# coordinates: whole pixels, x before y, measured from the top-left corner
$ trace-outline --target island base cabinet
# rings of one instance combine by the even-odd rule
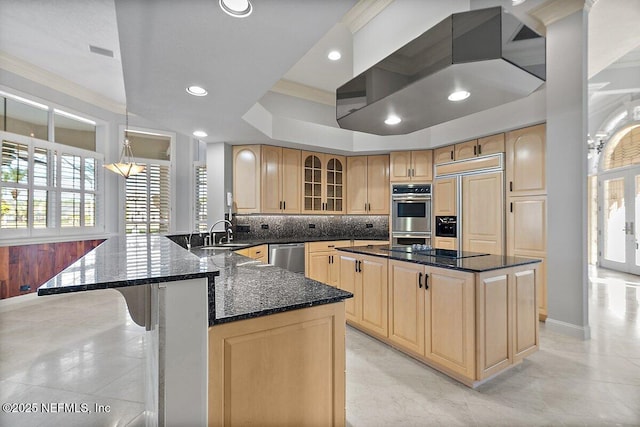
[[[427,336],[425,347],[426,358],[466,378],[475,379],[475,281],[475,274],[438,268],[427,268],[427,278],[426,307],[425,316]]]
[[[353,293],[354,297],[346,301],[346,319],[355,326],[377,336],[386,338],[388,334],[388,279],[387,274],[388,260],[373,256],[354,255],[342,253],[339,260],[340,276],[339,288],[343,290]]]
[[[209,328],[209,397],[208,426],[254,425],[345,426],[345,331],[344,302],[335,303],[218,325]]]

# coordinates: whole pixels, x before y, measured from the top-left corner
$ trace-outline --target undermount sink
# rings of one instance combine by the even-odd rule
[[[247,246],[247,244],[243,243],[224,243],[222,244],[207,246],[198,247],[198,249],[211,250],[229,249]]]

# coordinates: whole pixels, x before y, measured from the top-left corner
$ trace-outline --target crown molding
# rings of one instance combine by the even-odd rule
[[[354,35],[357,32],[394,1],[395,0],[359,0],[357,4],[346,13],[342,18],[341,23],[345,24]]]
[[[331,106],[336,106],[336,101],[335,94],[331,92],[326,91],[302,84],[288,80],[280,79],[270,90],[273,92],[304,99],[315,102]]]
[[[68,95],[101,108],[114,113],[121,114],[125,114],[125,105],[113,100],[87,88],[34,65],[19,58],[0,50],[0,68],[24,78]]]
[[[529,10],[528,14],[537,19],[547,27],[555,22],[568,16],[580,10],[584,10],[589,11],[591,7],[597,0],[549,0]]]

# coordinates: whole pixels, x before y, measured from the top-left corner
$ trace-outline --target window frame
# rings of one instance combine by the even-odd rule
[[[0,228],[0,241],[21,238],[69,237],[76,236],[94,235],[98,233],[104,233],[103,197],[104,191],[104,175],[101,167],[104,162],[104,155],[98,152],[86,150],[54,142],[4,131],[0,131],[0,144],[5,140],[27,146],[28,160],[28,175],[27,184],[11,183],[6,183],[0,180],[0,189],[4,187],[17,187],[26,189],[29,193],[27,211],[27,227],[15,229],[7,228]],[[34,155],[37,148],[43,149],[50,153],[55,153],[55,173],[48,164],[49,173],[53,173],[54,182],[49,176],[47,185],[35,185],[34,180]],[[63,227],[61,223],[61,199],[62,193],[72,192],[80,194],[80,203],[79,226]],[[80,189],[72,189],[62,186],[62,163],[61,159],[64,154],[80,157]],[[47,223],[52,224],[42,228],[34,228],[34,189],[49,192],[53,195],[53,200],[47,200]],[[85,218],[84,207],[86,194],[93,194],[95,201],[95,224],[91,226],[84,226]],[[95,160],[95,173],[94,190],[85,190],[85,158],[91,158]]]
[[[192,225],[191,230],[204,232],[208,230],[208,207],[206,202],[205,205],[205,214],[204,221],[198,221],[198,202],[200,190],[198,186],[198,170],[203,167],[205,172],[204,188],[206,192],[208,187],[207,177],[208,171],[206,162],[200,161],[194,161],[192,167],[192,182],[193,190],[192,195],[193,199],[192,206],[192,216],[191,214]],[[208,193],[206,197],[208,201]],[[200,227],[204,225],[203,229]]]

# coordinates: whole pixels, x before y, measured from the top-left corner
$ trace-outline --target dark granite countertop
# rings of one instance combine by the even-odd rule
[[[295,273],[236,254],[232,250],[204,250],[197,248],[192,248],[191,252],[206,259],[220,270],[220,276],[215,279],[215,316],[209,318],[209,325],[214,325],[249,318],[262,316],[295,309],[337,302],[353,297],[352,294],[304,277],[301,273]]]
[[[345,248],[336,248],[341,251],[374,256],[432,266],[462,271],[478,273],[488,271],[541,262],[539,259],[494,255],[483,255],[457,259],[448,258],[407,252],[391,251],[390,245],[380,245],[378,246],[364,246]]]
[[[233,240],[233,243],[239,245],[243,244],[245,246],[240,246],[234,247],[234,250],[265,244],[278,244],[301,243],[310,242],[331,241],[352,240],[356,241],[360,240],[375,241],[373,240],[388,241],[390,237],[381,237],[359,238],[351,236],[339,235],[341,236],[327,236],[305,237],[289,237],[256,239],[248,240],[239,239]],[[185,235],[172,235],[167,237],[184,248],[186,247]],[[202,238],[197,234],[192,235],[192,244],[194,248],[202,245]],[[202,235],[207,234],[205,231]]]
[[[213,277],[219,274],[218,268],[211,263],[200,259],[163,236],[155,235],[129,235],[111,237],[38,288],[38,295],[45,295],[92,290],[122,287],[206,277],[213,283]]]
[[[334,288],[274,266],[263,264],[232,252],[238,248],[214,250],[193,249],[188,251],[164,236],[146,235],[142,236],[111,237],[43,285],[38,288],[38,295],[45,295],[122,287],[206,277],[209,284],[209,325],[262,316],[295,309],[337,302],[352,297],[351,293]]]

